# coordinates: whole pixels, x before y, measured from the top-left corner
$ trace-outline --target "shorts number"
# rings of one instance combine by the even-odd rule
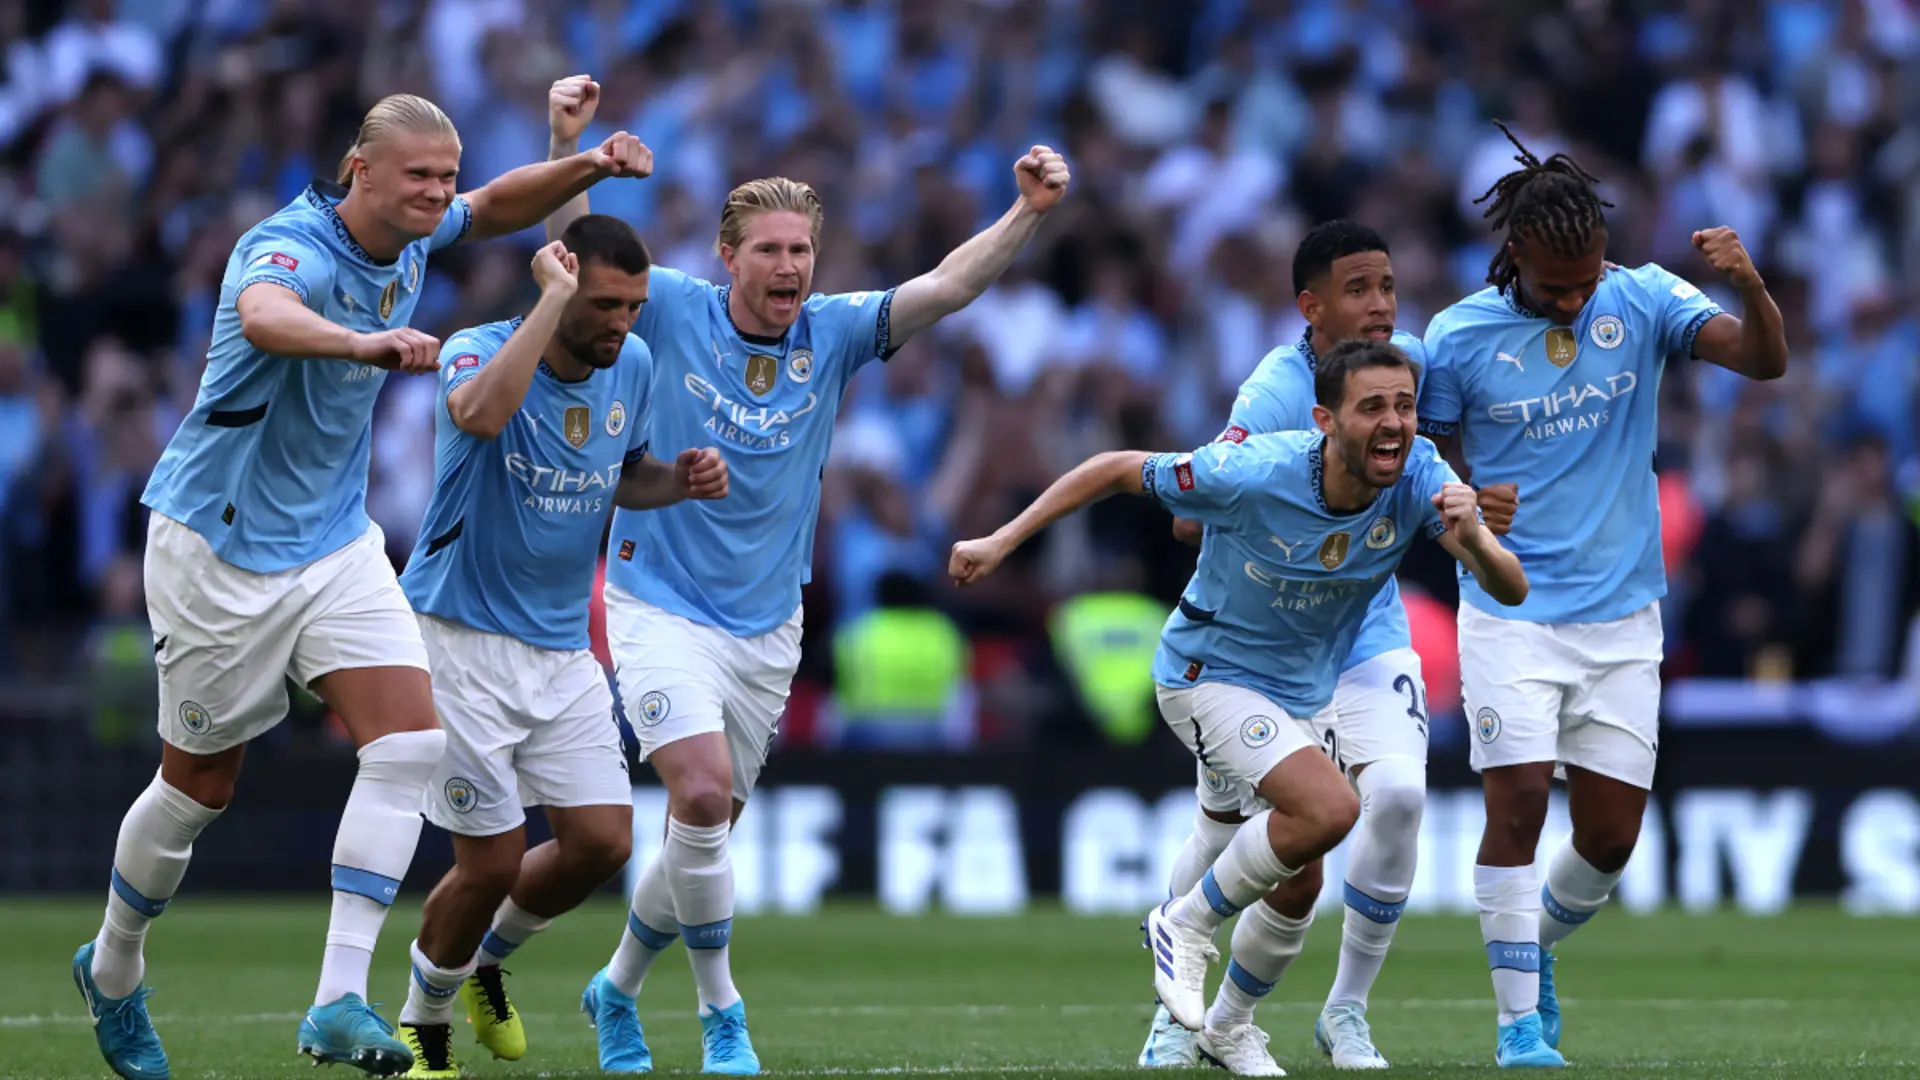
[[[1419,686],[1410,676],[1403,674],[1396,677],[1393,684],[1395,690],[1406,694],[1409,700],[1408,715],[1414,719],[1422,738],[1428,737],[1428,719]]]
[[[1335,765],[1344,773],[1347,771],[1345,766],[1340,757],[1338,750],[1338,741],[1337,732],[1329,726],[1324,735],[1323,740],[1326,745],[1326,752]]]

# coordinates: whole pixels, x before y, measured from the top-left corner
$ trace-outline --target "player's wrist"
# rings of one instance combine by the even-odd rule
[[[549,159],[555,161],[565,160],[575,156],[579,153],[578,138],[564,138],[558,135],[550,136],[549,153]]]

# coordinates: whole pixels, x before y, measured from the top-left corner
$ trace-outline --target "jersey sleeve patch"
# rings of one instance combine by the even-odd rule
[[[1239,424],[1231,424],[1217,437],[1216,442],[1231,442],[1236,444],[1243,443],[1250,433],[1249,429]]]
[[[480,359],[477,354],[468,353],[454,358],[451,367],[457,370],[480,367]]]

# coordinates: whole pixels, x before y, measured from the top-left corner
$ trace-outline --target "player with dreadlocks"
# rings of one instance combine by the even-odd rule
[[[1472,725],[1471,764],[1483,774],[1487,822],[1475,866],[1475,892],[1498,1008],[1497,1062],[1501,1066],[1564,1066],[1551,949],[1606,903],[1635,846],[1655,767],[1662,633],[1659,602],[1666,590],[1655,474],[1656,390],[1668,358],[1705,360],[1761,381],[1784,375],[1788,356],[1781,315],[1736,233],[1725,226],[1693,232],[1692,243],[1740,299],[1741,318],[1726,313],[1695,286],[1655,264],[1627,270],[1606,263],[1607,221],[1597,179],[1564,153],[1540,160],[1503,126],[1520,164],[1480,199],[1502,243],[1489,268],[1490,286],[1439,313],[1427,329],[1429,364],[1418,407],[1421,430],[1449,449],[1455,435],[1475,483],[1516,483],[1521,507],[1507,538],[1533,585],[1525,604],[1504,608],[1463,576],[1458,631],[1465,706]],[[1571,842],[1551,858],[1543,884],[1532,867],[1556,769],[1565,769],[1573,828]]]

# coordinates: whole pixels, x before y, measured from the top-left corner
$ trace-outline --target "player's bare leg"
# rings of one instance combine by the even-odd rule
[[[1266,895],[1338,844],[1352,827],[1359,814],[1358,801],[1336,767],[1318,747],[1306,746],[1288,755],[1262,777],[1256,791],[1272,808],[1255,815],[1239,828],[1223,853],[1192,890],[1149,914],[1147,934],[1155,959],[1155,989],[1177,1022],[1197,1031],[1204,1026],[1205,1005],[1202,988],[1207,964],[1217,953],[1212,944],[1213,933],[1227,918]]]
[[[399,1073],[413,1066],[412,1054],[365,1002],[367,976],[379,931],[414,854],[423,821],[420,813],[423,793],[446,745],[432,703],[428,672],[412,665],[340,669],[314,680],[314,689],[339,718],[356,744],[360,765],[336,837],[333,858],[333,907],[315,1005],[300,1028],[299,1049],[321,1061],[346,1061],[375,1074]]]
[[[1608,900],[1636,846],[1649,794],[1637,786],[1582,768],[1568,765],[1569,806],[1574,832],[1568,843],[1552,856],[1540,894],[1542,909],[1539,921],[1541,956],[1539,1004],[1543,1035],[1549,1046],[1558,1047],[1563,1026],[1554,977],[1554,946],[1588,921]]]
[[[1556,1066],[1565,1064],[1558,1052],[1544,1041],[1538,1009],[1541,965],[1539,934],[1541,900],[1532,865],[1546,814],[1554,764],[1549,761],[1484,769],[1483,778],[1487,821],[1475,868],[1476,900],[1498,1007],[1499,1036],[1495,1059],[1503,1066]]]
[[[452,1077],[460,1075],[451,1050],[451,1027],[457,995],[475,972],[475,957],[496,910],[507,897],[518,876],[525,847],[524,826],[483,838],[453,834],[455,864],[438,882],[425,902],[420,930],[410,948],[411,964],[407,998],[400,1017],[400,1035],[416,1057],[410,1077]]]

